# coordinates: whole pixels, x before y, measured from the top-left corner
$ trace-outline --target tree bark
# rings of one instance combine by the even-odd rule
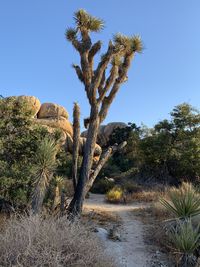
[[[77,103],[74,104],[73,119],[73,152],[72,154],[73,158],[72,171],[72,175],[74,191],[74,193],[77,185],[77,176],[78,166],[79,150],[80,132],[80,121],[79,123],[80,117],[80,111],[79,107]]]
[[[89,179],[93,162],[93,158],[97,137],[97,135],[99,127],[98,106],[96,105],[93,107],[91,107],[90,121],[88,130],[86,143],[84,149],[83,160],[77,186],[72,200],[69,205],[68,209],[68,213],[72,214],[73,215],[71,216],[80,214],[82,212],[82,208],[84,199],[84,192],[85,186]]]
[[[126,140],[125,142],[121,143],[120,145],[116,144],[114,146],[110,146],[104,153],[99,161],[99,162],[93,173],[91,174],[90,178],[87,183],[85,187],[85,192],[84,194],[86,195],[93,185],[94,182],[99,173],[105,164],[108,160],[115,152],[120,150],[124,148],[127,144]]]

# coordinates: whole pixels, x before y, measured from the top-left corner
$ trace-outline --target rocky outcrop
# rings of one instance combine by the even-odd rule
[[[66,152],[68,152],[72,153],[73,149],[73,140],[72,135],[71,137],[68,133],[66,137],[65,148]],[[102,152],[102,151],[101,147],[97,144],[95,146],[94,157],[94,161],[95,163],[98,162],[99,159]],[[79,147],[79,154],[82,155],[83,153],[86,141],[86,138],[82,137],[80,137],[79,144],[80,144]]]
[[[122,122],[112,122],[105,125],[100,126],[97,138],[97,142],[101,147],[105,147],[106,146],[108,142],[110,137],[115,129],[120,128],[124,128],[128,125]],[[87,137],[87,131],[85,131],[80,135],[83,137]]]
[[[59,118],[49,118],[39,119],[35,119],[36,123],[40,124],[41,125],[46,125],[53,128],[58,129],[64,130],[63,131],[71,136],[73,136],[73,129],[72,125],[66,118],[62,117],[57,117]]]
[[[70,118],[69,117],[68,113],[65,108],[59,105],[52,103],[43,103],[41,106],[39,111],[37,115],[39,119],[50,118],[57,118],[62,117],[66,119]]]
[[[69,120],[69,115],[65,108],[59,105],[52,103],[43,103],[41,106],[39,99],[33,96],[12,96],[5,99],[11,99],[15,101],[22,101],[26,104],[28,109],[32,111],[31,116],[33,119],[33,123],[41,125],[47,129],[51,134],[57,129],[61,129],[61,136],[60,141],[65,147],[66,151],[72,153],[73,147],[73,129],[72,125]],[[102,152],[102,147],[106,146],[107,142],[108,142],[111,135],[116,128],[123,128],[127,126],[125,123],[119,122],[114,122],[106,125],[100,126],[97,144],[95,145],[94,158],[94,162],[98,162],[99,159]],[[79,152],[82,156],[84,149],[86,143],[87,130],[81,134],[80,141]]]

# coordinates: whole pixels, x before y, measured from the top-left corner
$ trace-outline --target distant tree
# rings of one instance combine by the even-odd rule
[[[83,83],[90,106],[90,116],[85,120],[85,124],[88,128],[87,139],[84,150],[81,169],[74,196],[69,206],[68,211],[73,214],[80,214],[82,210],[83,201],[87,190],[95,179],[105,162],[117,147],[113,146],[111,147],[104,153],[103,153],[95,170],[92,170],[94,151],[99,127],[105,118],[108,112],[110,106],[119,90],[121,85],[127,80],[127,74],[133,58],[136,52],[142,52],[142,43],[139,36],[128,37],[121,34],[116,34],[114,37],[114,42],[110,41],[106,53],[102,55],[99,63],[95,70],[94,63],[94,56],[100,51],[102,44],[100,40],[93,44],[90,37],[90,32],[99,32],[104,26],[103,21],[90,15],[85,11],[81,9],[75,13],[74,17],[75,23],[75,28],[67,28],[66,35],[67,40],[71,42],[73,46],[80,55],[80,66],[74,64],[73,66],[80,81]],[[108,72],[108,67],[110,67],[109,75]]]

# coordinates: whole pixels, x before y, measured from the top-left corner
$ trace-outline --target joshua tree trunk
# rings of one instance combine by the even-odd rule
[[[92,109],[91,114],[91,118],[92,118],[89,125],[88,133],[86,143],[84,148],[82,166],[81,165],[80,175],[73,198],[68,208],[68,212],[75,214],[79,214],[82,212],[82,208],[84,199],[84,194],[85,186],[88,180],[89,180],[91,169],[92,168],[94,151],[96,143],[98,130],[99,126],[98,112]]]
[[[85,197],[87,193],[88,193],[92,186],[96,178],[103,167],[110,157],[117,151],[121,150],[126,146],[127,142],[125,140],[124,142],[118,145],[118,144],[113,145],[115,146],[110,146],[103,154],[96,167],[94,171],[91,175],[87,183],[86,183],[84,195]]]
[[[75,17],[76,28],[67,28],[66,35],[67,40],[71,42],[74,47],[78,52],[80,56],[80,66],[74,64],[73,66],[80,81],[84,84],[85,90],[90,106],[90,116],[87,120],[88,124],[87,138],[84,150],[81,169],[74,196],[68,208],[69,213],[74,214],[80,214],[82,210],[83,200],[89,184],[93,184],[94,181],[100,170],[106,161],[113,152],[113,148],[109,150],[100,161],[96,171],[92,169],[93,159],[99,126],[105,118],[108,112],[110,106],[119,90],[121,84],[127,81],[127,73],[135,53],[142,51],[142,43],[140,37],[136,36],[129,37],[119,34],[114,36],[114,45],[110,40],[107,51],[102,57],[96,69],[94,69],[94,58],[101,48],[101,40],[93,44],[90,37],[90,32],[99,32],[103,27],[103,20],[93,17],[83,10],[80,10],[75,13],[74,19]],[[107,78],[107,69],[110,65],[110,73]],[[92,182],[89,183],[90,177]]]

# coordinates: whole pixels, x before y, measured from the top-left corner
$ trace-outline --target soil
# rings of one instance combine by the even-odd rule
[[[155,245],[151,244],[145,240],[145,231],[148,231],[148,226],[141,221],[138,216],[138,212],[148,207],[148,203],[142,204],[143,203],[123,204],[110,204],[105,202],[105,196],[97,194],[91,194],[89,199],[86,200],[84,206],[85,210],[110,213],[110,214],[119,216],[120,220],[120,224],[118,224],[118,230],[120,234],[120,241],[116,241],[101,237],[103,243],[105,248],[105,253],[115,259],[116,267],[172,267],[172,264],[169,265],[165,256]],[[111,227],[110,223],[108,227]]]

